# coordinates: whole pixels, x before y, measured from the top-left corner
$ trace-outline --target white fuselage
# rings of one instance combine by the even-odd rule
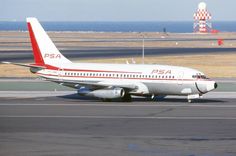
[[[58,64],[53,67],[41,70],[36,73],[40,76],[50,79],[60,80],[61,82],[66,81],[87,82],[91,82],[103,84],[103,83],[108,84],[115,85],[113,84],[122,85],[131,85],[138,86],[136,90],[129,93],[135,95],[193,95],[197,94],[201,95],[210,91],[216,88],[216,83],[213,81],[205,78],[203,73],[193,69],[189,68],[173,66],[159,65],[128,64],[108,64],[86,63],[70,63],[68,64],[64,64],[62,65]]]

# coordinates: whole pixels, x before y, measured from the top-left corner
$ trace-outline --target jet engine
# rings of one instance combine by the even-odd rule
[[[30,67],[30,72],[32,73],[36,73],[41,70],[43,69],[35,67]]]
[[[125,90],[122,88],[108,88],[96,90],[90,90],[85,88],[81,88],[78,90],[78,94],[84,96],[88,96],[100,98],[105,99],[113,99],[120,98],[124,97],[125,93]]]

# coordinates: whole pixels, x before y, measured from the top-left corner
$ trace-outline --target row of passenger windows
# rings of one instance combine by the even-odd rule
[[[164,75],[166,76],[162,75],[163,76],[159,75],[150,75],[134,74],[113,74],[97,73],[79,73],[65,72],[65,76],[89,76],[93,77],[91,76],[96,77],[110,77],[125,78],[159,78],[174,79],[175,77],[171,75]]]

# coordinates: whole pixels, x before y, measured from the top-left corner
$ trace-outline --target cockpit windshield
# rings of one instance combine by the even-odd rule
[[[201,79],[210,79],[205,76],[206,75],[197,74],[196,75],[192,75],[192,78]]]

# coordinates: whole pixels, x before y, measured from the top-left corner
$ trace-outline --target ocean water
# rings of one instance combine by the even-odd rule
[[[165,28],[167,32],[188,33],[192,32],[193,30],[193,23],[194,22],[191,21],[187,22],[40,22],[47,31],[84,31],[105,32],[163,32],[164,27]],[[8,22],[0,21],[0,31],[27,31],[26,22]],[[218,30],[222,32],[236,32],[236,21],[231,21],[233,22],[212,22],[213,28]]]

